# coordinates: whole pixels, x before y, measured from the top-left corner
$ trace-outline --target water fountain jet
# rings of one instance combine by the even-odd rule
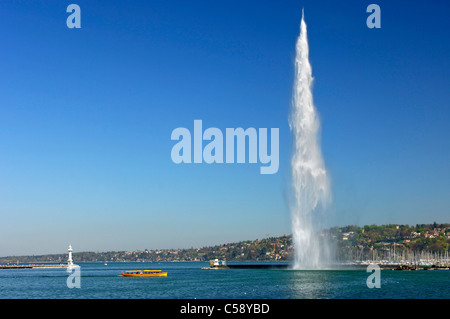
[[[294,199],[291,205],[292,229],[295,252],[294,257],[294,269],[322,269],[329,263],[330,250],[325,239],[318,234],[321,214],[325,211],[330,199],[329,180],[319,144],[320,122],[313,100],[312,88],[313,84],[312,70],[309,58],[309,48],[307,36],[307,28],[302,11],[302,18],[300,26],[300,34],[296,43],[295,78],[293,91],[292,106],[289,122],[290,128],[293,135],[293,149],[291,163],[292,182]]]

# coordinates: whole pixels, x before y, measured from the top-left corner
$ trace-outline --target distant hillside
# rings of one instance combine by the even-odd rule
[[[435,223],[431,224],[417,224],[416,226],[402,225],[367,225],[363,227],[353,226],[349,226],[330,229],[336,244],[337,259],[341,260],[392,259],[393,256],[401,257],[405,259],[411,259],[415,256],[422,256],[425,254],[431,254],[441,256],[448,251],[450,244],[450,224],[446,223],[442,224]]]
[[[367,225],[363,227],[355,226],[335,227],[323,231],[322,235],[328,237],[335,248],[337,260],[353,260],[390,258],[393,254],[398,256],[412,254],[426,253],[443,254],[447,252],[450,244],[450,224],[440,224],[435,223],[412,226],[406,225]],[[165,249],[126,251],[94,252],[79,252],[72,255],[75,262],[107,262],[140,261],[156,262],[165,261],[207,261],[217,258],[229,261],[292,261],[294,249],[291,235],[283,235],[283,236],[252,240],[199,248],[181,249]],[[0,264],[11,263],[35,263],[40,262],[65,263],[67,259],[67,254],[53,254],[49,255],[17,256],[0,257]]]

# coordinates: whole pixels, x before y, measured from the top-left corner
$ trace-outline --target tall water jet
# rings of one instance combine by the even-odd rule
[[[292,105],[289,124],[293,137],[293,149],[291,163],[293,190],[294,197],[290,207],[292,222],[293,239],[295,248],[294,263],[294,269],[322,269],[329,263],[329,250],[326,241],[319,236],[320,219],[330,199],[329,182],[319,143],[320,121],[313,100],[312,87],[313,83],[312,70],[309,60],[309,49],[307,35],[307,29],[303,12],[300,27],[300,34],[296,43],[295,76]]]

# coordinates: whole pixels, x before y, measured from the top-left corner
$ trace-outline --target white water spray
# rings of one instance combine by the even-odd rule
[[[293,137],[293,151],[291,163],[294,198],[291,209],[293,237],[295,250],[294,269],[322,269],[329,263],[329,251],[327,243],[318,235],[321,213],[325,211],[330,197],[329,186],[329,181],[322,156],[319,144],[320,122],[313,102],[312,87],[313,83],[312,70],[309,60],[309,49],[307,37],[307,27],[302,14],[299,36],[296,43],[295,80],[293,91],[293,102],[289,122]]]

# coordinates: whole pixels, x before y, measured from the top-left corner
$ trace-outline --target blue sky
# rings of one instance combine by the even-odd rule
[[[321,117],[323,155],[332,180],[333,201],[329,211],[329,225],[448,222],[450,203],[450,147],[449,32],[448,3],[444,1],[340,1],[213,1],[6,1],[0,3],[0,214],[0,256],[64,252],[70,242],[75,251],[94,251],[194,247],[290,233],[290,216],[286,202],[289,186],[290,136],[288,121],[294,73],[293,64],[302,8],[305,12],[315,85],[314,100]],[[280,128],[280,170],[274,175],[259,175],[260,164],[173,164],[170,155],[175,142],[170,139],[173,128],[184,127],[193,130],[194,119],[202,119],[204,128]],[[366,27],[366,6],[375,2],[381,7],[381,30]],[[72,2],[81,7],[81,29],[68,29],[66,8]]]

